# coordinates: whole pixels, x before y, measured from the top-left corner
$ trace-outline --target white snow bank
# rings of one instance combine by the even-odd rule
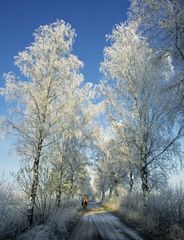
[[[79,213],[77,207],[72,206],[64,209],[59,209],[58,211],[54,211],[50,217],[47,223],[43,225],[36,226],[29,230],[18,238],[18,240],[48,240],[46,239],[53,240],[64,240],[68,234],[68,232],[71,226],[76,222],[79,217]]]

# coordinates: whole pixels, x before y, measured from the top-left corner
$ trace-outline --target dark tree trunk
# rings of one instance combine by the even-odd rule
[[[112,194],[113,190],[112,185],[109,189],[109,200],[112,196]]]
[[[61,182],[58,186],[58,190],[56,196],[56,205],[59,209],[60,206],[61,200]]]
[[[39,159],[35,159],[34,165],[33,168],[33,180],[31,188],[30,201],[28,209],[28,219],[30,224],[32,225],[33,223],[34,208],[35,204],[36,195],[39,178],[38,179],[39,171]]]
[[[37,189],[39,181],[39,165],[41,154],[43,140],[42,137],[42,132],[40,132],[40,135],[38,143],[37,152],[37,156],[34,161],[33,168],[33,178],[31,187],[31,191],[28,209],[28,219],[31,226],[33,224],[34,212],[35,203],[37,191]]]
[[[129,178],[129,193],[131,194],[133,188],[134,182],[133,177],[133,173],[134,172],[130,171]]]
[[[62,186],[62,182],[63,172],[61,168],[60,171],[60,176],[58,180],[58,184],[56,196],[56,205],[59,209],[61,201]]]
[[[142,189],[143,197],[145,208],[147,207],[147,203],[149,191],[148,178],[148,168],[146,155],[147,151],[147,147],[146,146],[148,134],[147,131],[144,135],[144,143],[145,143],[142,148],[141,151],[141,167],[140,172],[142,185]],[[146,120],[145,121],[146,123]]]
[[[74,187],[75,189],[74,184],[74,175],[72,173],[71,184],[71,196],[73,199],[74,195],[74,189],[75,191]]]
[[[103,202],[105,199],[105,191],[103,189],[102,194],[101,201]]]
[[[141,173],[142,189],[144,201],[146,203],[148,199],[149,190],[148,181],[148,172],[147,165],[145,164],[143,164],[141,169]]]
[[[118,197],[119,196],[118,187],[119,182],[117,178],[115,180],[115,189],[114,187],[115,191],[113,192],[115,192],[115,196]]]

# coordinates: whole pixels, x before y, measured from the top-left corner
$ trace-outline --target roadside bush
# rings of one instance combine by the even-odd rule
[[[11,239],[15,237],[20,231],[26,227],[25,210],[25,205],[20,196],[17,194],[13,192],[12,188],[13,187],[6,184],[2,184],[0,187],[0,239]]]
[[[65,240],[67,236],[70,229],[73,225],[79,219],[80,215],[78,209],[78,205],[76,201],[72,201],[70,205],[70,203],[65,203],[64,206],[57,210],[54,210],[50,216],[45,224],[37,225],[31,229],[27,231],[18,238],[18,240],[47,240],[45,239],[54,240]]]
[[[164,239],[173,240],[179,240],[184,239],[184,191],[182,186],[179,186],[175,188],[169,188],[169,187],[164,190],[160,192],[153,192],[150,194],[147,206],[147,216],[145,216],[142,194],[139,192],[135,192],[125,198],[121,199],[121,205],[119,210],[124,218],[128,221],[138,226],[138,229],[142,231],[145,235],[149,236],[149,239],[153,239],[166,240]]]
[[[24,196],[19,192],[13,192],[13,186],[11,186],[4,181],[0,181],[0,240],[43,240],[49,239],[54,240],[62,240],[66,239],[68,232],[73,225],[80,217],[80,213],[78,210],[80,205],[79,202],[80,201],[72,200],[68,203],[68,200],[62,199],[62,204],[59,209],[53,208],[49,216],[47,209],[46,210],[45,216],[48,215],[44,222],[38,213],[36,216],[36,225],[30,228],[29,224],[27,220],[27,204],[24,200]]]

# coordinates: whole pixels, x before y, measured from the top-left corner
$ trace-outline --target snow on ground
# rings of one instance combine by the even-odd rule
[[[84,214],[80,221],[73,230],[71,234],[70,235],[68,240],[101,240],[143,240],[136,232],[129,228],[124,224],[115,216],[110,213],[109,213],[102,208],[95,207],[95,203],[92,203],[89,210],[84,213]]]

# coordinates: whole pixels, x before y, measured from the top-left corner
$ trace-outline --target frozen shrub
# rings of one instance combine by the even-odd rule
[[[178,224],[173,224],[175,225],[172,225],[169,231],[168,238],[168,240],[183,240],[184,238],[184,227],[179,226]]]
[[[71,207],[69,203],[65,203],[65,208],[61,208],[57,210],[53,211],[53,212],[46,223],[41,225],[36,226],[26,232],[19,237],[18,240],[47,240],[45,239],[54,240],[65,240],[69,230],[74,223],[76,222],[79,217],[78,209],[76,205],[76,202],[72,202]]]
[[[15,237],[18,233],[20,231],[24,228],[26,227],[25,210],[25,205],[23,201],[20,196],[16,193],[16,194],[12,191],[12,187],[9,186],[5,184],[0,186],[0,239],[4,239],[11,238]]]
[[[147,216],[145,216],[143,205],[143,200],[141,192],[135,192],[130,195],[125,197],[121,199],[120,211],[125,218],[129,221],[136,224],[140,228],[144,231],[145,234],[149,236],[149,240],[155,237],[160,240],[163,239],[173,240],[177,240],[184,239],[184,234],[183,236],[184,228],[184,191],[182,185],[174,188],[169,188],[169,187],[162,191],[158,192],[152,192],[149,197],[147,205]]]
[[[159,234],[161,232],[169,233],[173,227],[174,226],[178,226],[180,229],[180,227],[184,227],[184,201],[183,203],[184,196],[184,192],[181,186],[176,188],[175,189],[169,188],[157,194],[152,194],[150,197],[148,204],[148,211],[147,228],[148,230]]]
[[[127,220],[133,221],[137,221],[143,223],[145,221],[145,217],[143,211],[143,201],[142,194],[139,192],[133,192],[128,196],[127,196],[124,198],[122,198],[120,208],[120,213],[121,211],[123,215],[126,216]]]

